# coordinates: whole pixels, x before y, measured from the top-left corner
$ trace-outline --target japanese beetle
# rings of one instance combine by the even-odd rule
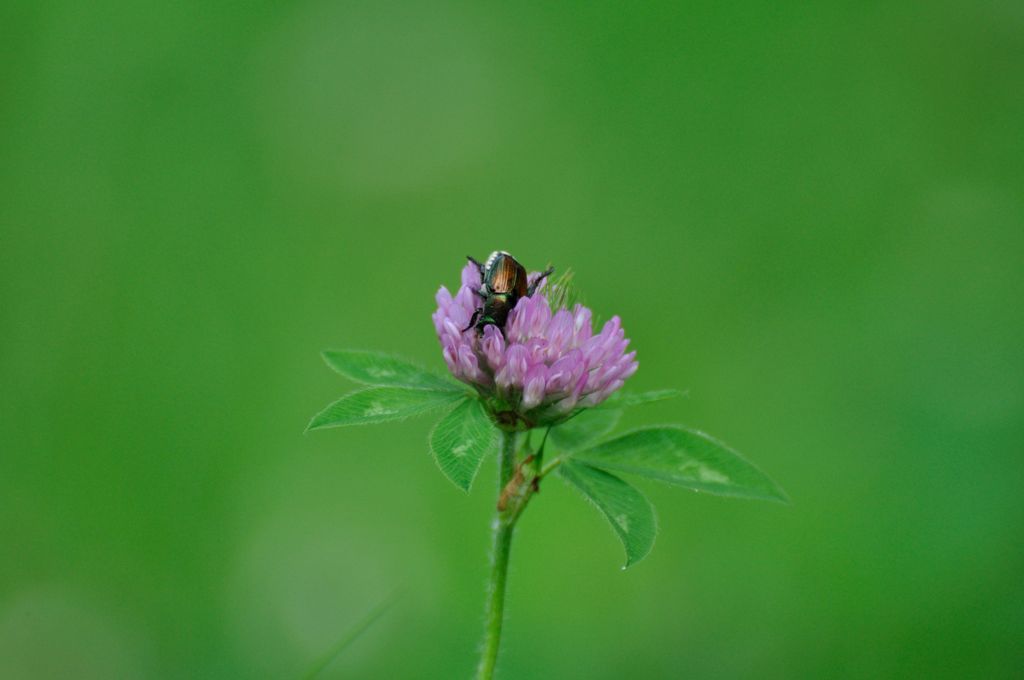
[[[532,296],[541,282],[553,272],[554,268],[550,267],[537,278],[532,284],[528,284],[526,270],[513,256],[504,251],[494,251],[482,265],[470,255],[466,258],[480,270],[482,285],[477,292],[483,299],[483,305],[475,311],[469,324],[463,331],[475,327],[479,335],[487,325],[494,325],[503,331],[508,315],[522,296]]]

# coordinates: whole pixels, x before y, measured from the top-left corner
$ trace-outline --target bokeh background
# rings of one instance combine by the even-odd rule
[[[717,434],[767,470],[794,498],[789,507],[709,497],[642,483],[658,507],[661,531],[652,555],[623,572],[621,549],[599,515],[558,482],[548,484],[521,524],[513,557],[501,678],[1007,677],[1024,665],[1024,304],[1024,9],[1019,2],[717,3],[70,2],[11,2],[0,8],[0,678],[283,678],[297,676],[397,586],[399,602],[324,672],[336,678],[457,678],[471,675],[481,626],[494,461],[467,497],[439,475],[426,451],[430,417],[396,425],[302,434],[310,415],[353,387],[323,365],[317,353],[328,346],[383,349],[443,368],[429,316],[438,284],[455,285],[465,255],[508,249],[529,266],[573,267],[588,303],[605,316],[620,313],[642,364],[632,388],[687,388],[689,397],[634,410],[623,426],[678,421]]]

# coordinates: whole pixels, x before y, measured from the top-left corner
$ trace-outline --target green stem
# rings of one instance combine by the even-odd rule
[[[492,680],[498,653],[503,621],[503,615],[508,563],[514,527],[518,514],[498,510],[492,524],[492,541],[491,568],[486,608],[485,633],[480,661],[477,672],[477,680]],[[498,491],[500,495],[512,478],[515,470],[514,448],[515,442],[515,433],[502,431],[499,455],[499,474]]]

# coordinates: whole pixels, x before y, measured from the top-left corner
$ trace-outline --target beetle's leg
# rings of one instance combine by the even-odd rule
[[[554,267],[552,266],[545,271],[528,287],[527,294],[528,297],[533,295],[540,284],[544,279],[551,275],[554,271]]]
[[[484,273],[484,267],[482,263],[481,263],[471,256],[467,256],[468,261],[475,265],[479,271],[482,277]]]
[[[466,328],[462,329],[462,332],[466,332],[475,326],[482,312],[482,308],[477,308],[474,312],[469,324]]]

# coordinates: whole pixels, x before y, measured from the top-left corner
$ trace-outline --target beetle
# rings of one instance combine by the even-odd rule
[[[483,298],[483,305],[476,309],[469,324],[463,331],[476,327],[477,334],[481,334],[487,325],[493,325],[503,331],[508,315],[522,296],[533,296],[539,284],[555,270],[551,266],[531,284],[528,283],[526,270],[512,255],[504,251],[494,251],[483,264],[470,256],[466,258],[479,269],[482,281],[481,288],[475,292]]]

